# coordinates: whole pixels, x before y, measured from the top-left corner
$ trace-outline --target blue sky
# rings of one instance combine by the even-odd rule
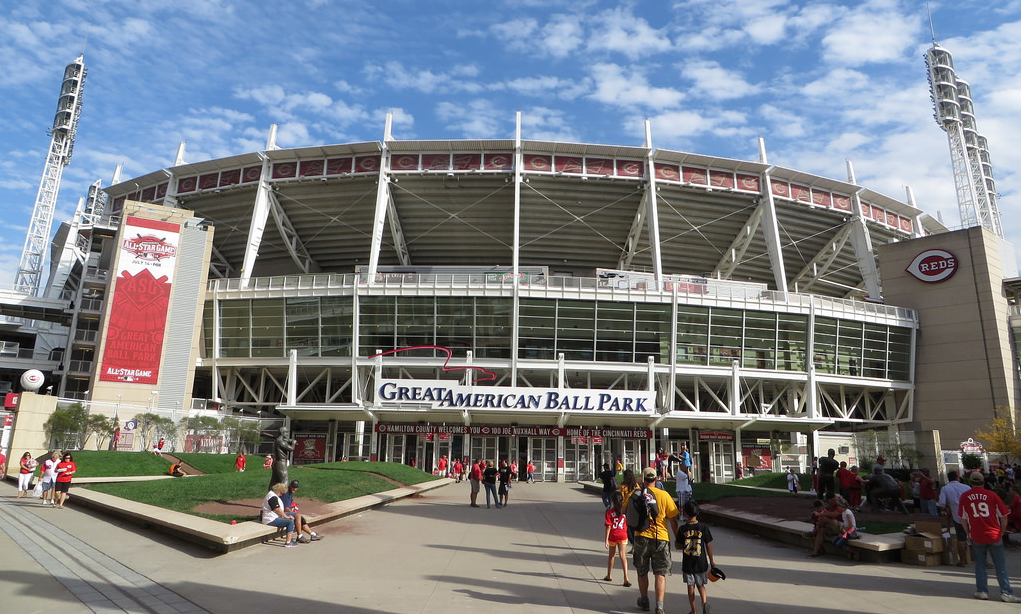
[[[0,202],[6,217],[0,233],[0,288],[13,284],[45,158],[62,71],[84,48],[88,77],[73,161],[65,172],[55,219],[67,219],[89,184],[100,178],[106,187],[118,162],[126,179],[172,165],[179,141],[187,142],[186,163],[263,149],[271,123],[279,124],[278,146],[293,147],[382,139],[385,113],[393,111],[395,139],[513,138],[515,110],[523,111],[523,138],[641,146],[646,118],[651,121],[654,147],[755,160],[759,135],[764,138],[771,163],[845,180],[845,159],[852,160],[859,183],[901,200],[910,185],[920,208],[954,226],[960,224],[946,137],[933,120],[923,55],[932,40],[924,3],[914,1],[662,0],[635,2],[534,0],[467,2],[444,0],[243,2],[239,0],[61,0],[2,4],[0,18]],[[1021,121],[1021,0],[930,1],[937,42],[953,53],[959,76],[972,84],[979,130],[988,137],[1007,239],[1021,242]]]

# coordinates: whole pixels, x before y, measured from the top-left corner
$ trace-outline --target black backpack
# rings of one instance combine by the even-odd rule
[[[634,533],[640,533],[648,530],[649,526],[655,521],[659,514],[658,504],[653,494],[646,488],[642,487],[634,491],[630,497],[625,516],[627,525]]]

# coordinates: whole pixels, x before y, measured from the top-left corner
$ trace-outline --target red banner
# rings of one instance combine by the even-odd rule
[[[759,447],[743,446],[742,450],[743,464],[746,469],[758,469],[769,470],[772,466],[771,450],[767,447]]]
[[[158,382],[173,277],[177,259],[180,225],[130,216],[122,229],[118,264],[120,271],[114,285],[100,375],[100,381],[141,383],[152,385]]]
[[[327,435],[324,433],[306,433],[302,434],[295,434],[294,438],[296,442],[293,454],[293,458],[296,464],[324,462],[326,457],[326,445]]]

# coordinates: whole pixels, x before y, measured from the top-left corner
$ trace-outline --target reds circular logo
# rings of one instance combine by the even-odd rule
[[[958,261],[955,255],[948,251],[941,249],[931,249],[922,252],[917,255],[905,270],[918,279],[927,283],[936,283],[944,281],[953,276],[958,267]]]

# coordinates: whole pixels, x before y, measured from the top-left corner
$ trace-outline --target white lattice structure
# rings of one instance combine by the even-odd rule
[[[982,225],[1003,239],[1003,232],[996,202],[996,192],[987,140],[978,132],[969,84],[956,76],[951,53],[935,44],[925,54],[936,123],[947,133],[952,163],[961,221],[965,227]]]
[[[46,162],[38,191],[15,282],[15,290],[34,295],[38,293],[41,285],[46,255],[49,247],[51,227],[63,170],[71,161],[76,130],[81,111],[83,86],[87,72],[83,60],[83,55],[79,55],[75,60],[66,66],[54,121],[50,131],[51,139]]]

